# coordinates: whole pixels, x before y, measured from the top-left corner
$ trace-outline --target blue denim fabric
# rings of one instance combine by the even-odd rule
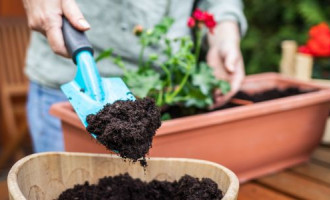
[[[59,119],[49,114],[49,110],[52,104],[63,101],[66,101],[67,99],[62,91],[56,89],[44,87],[34,82],[30,82],[30,86],[28,95],[27,110],[27,116],[29,125],[30,133],[32,138],[34,150],[36,152],[59,151],[64,151],[64,145],[63,138],[60,121]]]

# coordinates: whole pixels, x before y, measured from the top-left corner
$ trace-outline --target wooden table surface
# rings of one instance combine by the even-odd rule
[[[239,192],[238,200],[280,200],[299,199],[322,200],[330,200],[330,147],[319,147],[314,153],[311,159],[308,163],[302,164],[283,171],[278,172],[241,185]]]
[[[330,147],[320,147],[314,152],[310,161],[292,168],[282,171],[242,184],[239,193],[238,200],[286,200],[299,199],[322,200],[330,200]],[[2,181],[0,184],[0,200],[8,200],[8,194],[6,182]]]

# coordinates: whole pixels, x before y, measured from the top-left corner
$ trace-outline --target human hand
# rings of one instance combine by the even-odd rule
[[[231,89],[229,93],[222,95],[220,90],[215,92],[214,102],[215,102],[211,109],[219,107],[229,101],[239,90],[244,79],[245,73],[243,60],[240,49],[240,36],[238,26],[236,22],[226,21],[227,22],[222,22],[215,28],[214,33],[208,35],[210,46],[206,59],[208,64],[214,69],[214,73],[217,78],[228,81],[230,83]]]
[[[62,25],[62,16],[64,15],[75,28],[81,31],[89,30],[90,26],[82,14],[79,8],[74,0],[23,0],[25,9],[27,14],[29,27],[33,30],[37,31],[45,35],[52,50],[57,54],[62,56],[69,57],[69,55],[64,43],[62,31],[61,29]]]

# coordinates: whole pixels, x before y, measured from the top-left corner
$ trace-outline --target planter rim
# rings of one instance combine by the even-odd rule
[[[295,109],[329,101],[330,97],[330,88],[328,87],[318,85],[314,83],[300,81],[282,76],[276,73],[262,73],[264,74],[248,75],[244,82],[272,79],[283,80],[286,82],[296,85],[305,86],[311,88],[319,89],[319,91],[277,99],[261,102],[254,104],[237,107],[190,116],[175,119],[162,122],[162,125],[157,132],[155,136],[159,136],[176,133],[176,132],[209,126],[216,124],[222,124],[239,120],[245,118],[258,116]],[[53,105],[50,110],[51,114],[60,118],[64,121],[74,126],[79,126],[79,128],[85,130],[85,128],[79,120],[77,116],[71,108],[72,108],[69,102],[62,102]],[[182,122],[188,122],[189,126],[181,126]]]
[[[14,164],[10,170],[8,174],[7,181],[8,190],[10,195],[15,199],[26,199],[22,193],[18,184],[17,175],[22,166],[27,162],[35,158],[42,156],[52,155],[72,157],[72,156],[89,157],[107,157],[113,159],[123,159],[119,157],[107,154],[80,153],[66,152],[45,152],[39,153],[32,154],[21,159]],[[219,164],[209,161],[201,160],[197,159],[183,158],[163,158],[153,157],[149,160],[164,161],[177,161],[182,162],[199,163],[203,164],[210,165],[219,169],[227,175],[229,180],[230,180],[230,184],[223,198],[225,200],[235,199],[239,189],[239,182],[237,177],[232,171],[225,167]]]

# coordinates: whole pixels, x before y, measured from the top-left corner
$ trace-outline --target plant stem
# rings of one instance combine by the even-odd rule
[[[171,72],[167,69],[165,65],[161,65],[161,67],[165,73],[166,74],[166,78],[169,85],[169,89],[171,92],[172,88],[172,81]]]
[[[166,103],[170,104],[173,99],[183,88],[183,87],[186,83],[190,75],[190,71],[192,67],[192,65],[189,65],[187,68],[187,72],[182,80],[179,85],[172,94],[167,97],[169,98],[166,98]]]
[[[199,60],[201,46],[202,40],[202,31],[201,29],[197,27],[196,35],[196,39],[195,54],[195,59],[197,65],[198,62],[198,58]]]
[[[156,106],[157,105],[159,107],[161,107],[163,103],[163,90],[161,89],[157,98]]]
[[[139,58],[139,67],[143,67],[143,63],[144,65],[143,60],[145,48],[147,46],[143,45],[140,51]]]

